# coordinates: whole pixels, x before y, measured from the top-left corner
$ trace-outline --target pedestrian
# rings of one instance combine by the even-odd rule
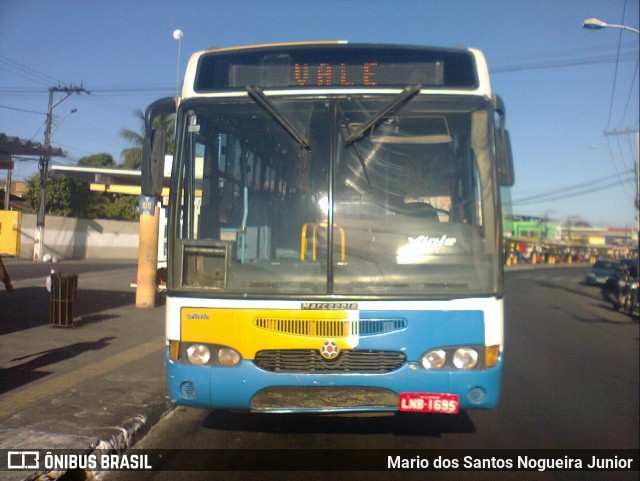
[[[2,261],[2,257],[0,255],[0,277],[2,280],[4,284],[7,291],[8,292],[12,292],[13,290],[13,285],[12,287],[11,279]]]

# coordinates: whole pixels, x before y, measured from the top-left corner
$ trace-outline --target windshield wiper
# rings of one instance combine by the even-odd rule
[[[380,124],[384,119],[386,117],[393,113],[419,93],[422,85],[407,86],[392,102],[376,114],[348,137],[344,140],[349,144],[358,141],[363,138],[366,132],[370,129],[372,130]]]
[[[276,120],[299,145],[303,148],[309,150],[310,146],[309,141],[295,129],[295,127],[282,115],[268,98],[264,95],[263,90],[259,87],[246,86],[246,89],[249,95],[253,100]]]
[[[370,189],[373,188],[369,177],[366,168],[366,163],[363,157],[359,147],[357,143],[353,144],[364,174],[365,178]],[[337,109],[341,118],[343,122],[343,125],[346,130],[349,137],[351,137],[352,133],[349,127],[348,121],[344,113],[340,104],[338,103]]]

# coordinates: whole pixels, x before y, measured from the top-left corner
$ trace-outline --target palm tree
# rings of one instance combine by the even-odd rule
[[[139,170],[142,164],[142,152],[144,140],[145,128],[145,114],[141,109],[137,109],[134,113],[136,117],[140,119],[141,125],[140,131],[136,132],[125,128],[120,131],[120,136],[134,146],[124,149],[121,153],[123,160],[122,167],[126,169]],[[175,119],[175,115],[167,115],[165,116],[159,116],[155,121],[155,128],[162,127],[166,133],[166,153],[172,153],[174,149]]]
[[[135,116],[140,119],[142,127],[139,133],[132,130],[124,128],[120,131],[120,136],[134,146],[132,147],[124,149],[121,153],[123,160],[122,166],[126,169],[140,170],[142,162],[142,148],[144,139],[145,123],[144,114],[140,108],[135,111]]]

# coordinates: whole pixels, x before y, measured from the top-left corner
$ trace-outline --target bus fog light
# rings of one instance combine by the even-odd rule
[[[235,366],[239,364],[241,359],[240,354],[236,351],[230,348],[220,348],[218,352],[218,359],[219,363],[223,366]]]
[[[482,387],[474,387],[469,390],[467,394],[468,400],[474,404],[478,404],[482,403],[486,400],[487,396],[486,390]]]
[[[184,381],[180,386],[180,390],[182,395],[186,398],[193,398],[195,397],[197,392],[196,385],[191,381]]]
[[[472,369],[477,366],[478,358],[478,352],[474,349],[467,347],[461,347],[456,350],[453,357],[453,363],[456,368],[461,369]]]
[[[194,344],[187,349],[187,356],[190,363],[196,365],[202,365],[207,364],[211,357],[211,353],[208,347],[204,345],[200,344]]]
[[[446,352],[441,349],[437,350],[430,351],[423,355],[420,360],[422,365],[425,369],[439,369],[443,367],[445,363],[446,359]]]

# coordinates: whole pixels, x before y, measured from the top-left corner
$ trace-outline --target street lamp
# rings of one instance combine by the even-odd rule
[[[50,153],[46,152],[40,159],[39,165],[40,179],[40,199],[36,222],[36,241],[34,244],[34,251],[33,256],[34,260],[43,261],[44,255],[44,239],[45,227],[46,205],[46,186],[50,157]],[[54,105],[53,102],[53,95],[58,89],[54,88],[50,88],[49,106],[47,116],[45,136],[45,151],[50,149],[52,135],[59,127],[64,119],[76,112],[78,108],[74,108],[63,117],[53,131],[51,129],[53,118],[53,109],[65,100],[71,95],[72,91],[68,91],[66,96]]]
[[[616,28],[628,30],[640,35],[640,30],[635,29],[624,25],[609,24],[599,19],[595,18],[590,18],[583,21],[582,27],[586,29],[593,30],[598,30],[606,28]]]
[[[52,137],[65,119],[72,114],[76,113],[78,109],[77,108],[73,108],[72,110],[65,115],[58,121],[56,126],[54,130],[51,133],[51,137]]]
[[[177,65],[176,84],[176,97],[179,97],[179,88],[180,66],[180,59],[181,41],[183,37],[183,33],[180,29],[176,29],[173,33],[173,38],[178,41]]]
[[[640,131],[635,128],[636,140],[636,148],[637,162],[636,167],[637,185],[636,208],[638,209],[637,216],[637,227],[638,255],[640,255]],[[607,28],[615,28],[627,30],[640,35],[640,30],[624,25],[608,24],[605,22],[596,18],[589,18],[584,21],[582,25],[583,28],[591,30],[597,30]],[[627,133],[634,132],[627,128]],[[638,294],[640,297],[640,292]]]

